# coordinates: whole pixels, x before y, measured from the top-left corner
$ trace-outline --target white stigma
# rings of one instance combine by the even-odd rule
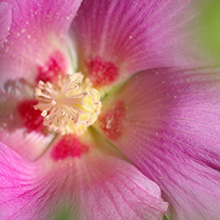
[[[83,133],[87,128],[95,122],[100,112],[101,108],[101,104],[99,92],[95,89],[91,87],[91,82],[87,79],[83,80],[84,76],[80,73],[75,73],[70,75],[60,76],[57,84],[53,84],[49,82],[43,83],[45,82],[40,81],[35,91],[35,96],[39,103],[34,108],[42,111],[41,115],[44,117],[44,124],[50,130],[61,133],[62,135],[75,133],[79,135]]]

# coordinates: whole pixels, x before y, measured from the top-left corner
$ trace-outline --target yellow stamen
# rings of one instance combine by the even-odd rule
[[[41,115],[44,117],[44,125],[48,127],[49,129],[62,134],[62,135],[67,134],[75,133],[79,135],[83,133],[87,128],[95,122],[100,112],[101,108],[101,104],[99,92],[96,89],[92,88],[89,79],[83,80],[83,75],[80,73],[75,73],[70,75],[60,76],[57,84],[52,84],[49,82],[43,83],[45,82],[40,81],[35,91],[35,96],[39,103],[34,108],[42,111]]]

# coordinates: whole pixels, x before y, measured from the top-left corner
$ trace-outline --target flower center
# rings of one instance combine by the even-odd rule
[[[44,117],[44,124],[50,130],[61,133],[62,135],[75,133],[75,134],[79,135],[83,134],[87,127],[91,125],[96,121],[101,109],[101,104],[99,92],[96,89],[92,88],[89,79],[85,79],[81,73],[76,73],[72,74],[60,75],[57,83],[53,84],[50,82],[45,82],[39,81],[38,85],[35,91],[35,96],[38,101],[38,105],[35,105],[35,109],[38,109],[42,111],[41,115]]]

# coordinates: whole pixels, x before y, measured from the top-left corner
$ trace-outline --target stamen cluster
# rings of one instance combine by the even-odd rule
[[[55,85],[50,82],[45,82],[39,81],[38,86],[35,91],[35,96],[39,103],[34,108],[42,111],[41,115],[44,117],[44,124],[50,130],[61,133],[62,135],[67,134],[75,133],[79,135],[83,133],[87,128],[95,122],[100,112],[101,108],[101,104],[99,92],[96,89],[92,88],[89,79],[85,79],[81,73],[76,73],[72,74],[67,74],[63,76],[59,76],[58,82]]]

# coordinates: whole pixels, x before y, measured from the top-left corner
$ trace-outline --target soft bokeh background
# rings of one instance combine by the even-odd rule
[[[210,55],[216,56],[216,57],[220,58],[220,1],[218,0],[209,0],[208,3],[203,6],[199,24],[200,24],[201,29],[201,33],[200,34],[202,42],[204,45],[204,47]]]

